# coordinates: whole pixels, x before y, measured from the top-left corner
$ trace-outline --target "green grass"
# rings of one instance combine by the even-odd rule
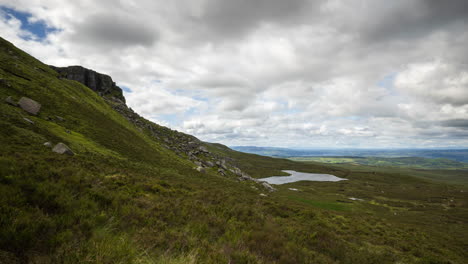
[[[290,199],[303,203],[314,206],[315,207],[328,210],[340,211],[344,211],[349,210],[348,207],[342,204],[331,202],[319,201],[315,201],[299,197],[295,196],[289,196],[289,200]]]
[[[206,144],[212,153],[232,159],[233,163],[256,178],[283,174],[281,170],[328,173],[349,179],[341,182],[299,182],[276,186],[277,192],[268,193],[258,185],[251,182],[240,182],[234,177],[220,177],[214,169],[202,174],[193,169],[194,164],[164,147],[164,143],[151,137],[148,131],[140,130],[112,109],[108,102],[77,82],[59,79],[52,70],[4,40],[0,40],[0,79],[0,100],[12,95],[16,100],[25,95],[44,105],[38,117],[30,116],[19,108],[0,102],[0,263],[378,263],[463,263],[466,259],[468,200],[466,186],[451,184],[449,179],[436,181],[413,175],[413,170],[384,169],[376,171],[373,167],[300,162],[265,157],[233,151],[220,144]],[[66,143],[76,152],[76,156],[65,156],[54,153],[42,144],[47,141]],[[180,134],[161,126],[158,131],[170,138]],[[24,122],[24,116],[34,121],[34,125]],[[349,197],[361,198],[365,201],[350,201]],[[440,171],[430,171],[439,179]],[[57,115],[66,119],[59,122]],[[291,186],[300,191],[290,191]]]

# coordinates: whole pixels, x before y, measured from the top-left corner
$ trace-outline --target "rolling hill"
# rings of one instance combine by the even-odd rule
[[[298,162],[238,152],[220,144],[203,142],[192,136],[152,123],[139,115],[126,105],[120,89],[109,76],[78,66],[59,68],[45,65],[5,40],[0,39],[0,240],[0,263],[377,263],[463,263],[467,258],[468,190],[466,186],[416,177],[407,173],[336,167],[330,164]],[[333,174],[349,180],[340,182],[301,182],[272,186],[259,182],[257,178],[283,174],[282,169]]]

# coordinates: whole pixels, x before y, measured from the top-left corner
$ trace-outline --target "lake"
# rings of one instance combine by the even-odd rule
[[[282,171],[291,175],[289,176],[275,176],[264,178],[259,179],[260,181],[264,181],[270,184],[277,184],[275,185],[283,184],[300,181],[332,181],[334,182],[344,180],[348,180],[344,178],[340,178],[333,175],[327,174],[309,173],[293,171],[294,170],[284,170]]]

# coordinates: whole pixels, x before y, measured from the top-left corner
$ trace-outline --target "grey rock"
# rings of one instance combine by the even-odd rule
[[[226,176],[226,174],[224,170],[220,168],[218,170],[218,174],[223,175],[221,176]]]
[[[205,173],[206,172],[205,168],[204,168],[200,166],[196,168],[196,170],[202,173]]]
[[[204,146],[199,146],[198,148],[201,152],[208,153],[209,153],[208,149]]]
[[[35,124],[35,122],[27,118],[24,118],[22,119],[31,124]]]
[[[240,177],[239,176],[239,180],[243,181],[248,180],[256,182],[258,182],[258,180],[254,178],[253,178],[247,174],[246,173],[242,173]]]
[[[238,176],[242,176],[243,173],[242,172],[239,168],[235,167],[233,167],[230,171],[233,173]]]
[[[272,192],[277,190],[276,189],[266,182],[263,182],[261,183],[263,187],[265,187],[268,191]]]
[[[210,161],[205,161],[204,164],[205,166],[210,167],[214,167],[214,163]]]
[[[191,149],[197,148],[198,145],[199,144],[193,141],[191,141],[187,143],[187,147]]]
[[[52,143],[50,142],[45,142],[43,145],[47,147],[52,147]]]
[[[41,106],[41,104],[31,99],[26,97],[22,97],[19,101],[18,103],[21,108],[30,114],[35,115],[36,115],[39,113]]]
[[[228,169],[226,165],[226,161],[225,159],[221,159],[221,160],[216,161],[216,165],[224,169],[224,170],[228,170]]]
[[[66,145],[63,143],[58,143],[57,146],[56,144],[52,150],[52,151],[61,154],[66,154],[72,156],[74,155],[73,151]]]

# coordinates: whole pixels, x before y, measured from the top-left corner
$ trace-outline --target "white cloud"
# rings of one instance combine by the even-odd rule
[[[466,65],[457,65],[445,63],[438,61],[413,64],[408,65],[407,68],[398,75],[395,81],[395,86],[402,91],[418,97],[425,97],[438,103],[445,103],[453,105],[463,105],[468,104],[468,69],[466,69]]]
[[[305,147],[359,147],[468,145],[468,140],[463,131],[464,120],[468,120],[468,56],[466,52],[468,14],[457,6],[464,5],[464,1],[455,1],[448,6],[434,1],[361,1],[357,3],[346,1],[267,1],[263,0],[241,1],[182,0],[174,1],[112,1],[0,0],[0,4],[32,14],[30,21],[43,21],[50,27],[59,28],[44,39],[35,38],[21,28],[20,21],[1,13],[0,28],[2,36],[46,63],[61,66],[78,64],[111,75],[116,82],[134,90],[126,95],[128,104],[143,116],[208,140],[233,145],[259,145]]]

